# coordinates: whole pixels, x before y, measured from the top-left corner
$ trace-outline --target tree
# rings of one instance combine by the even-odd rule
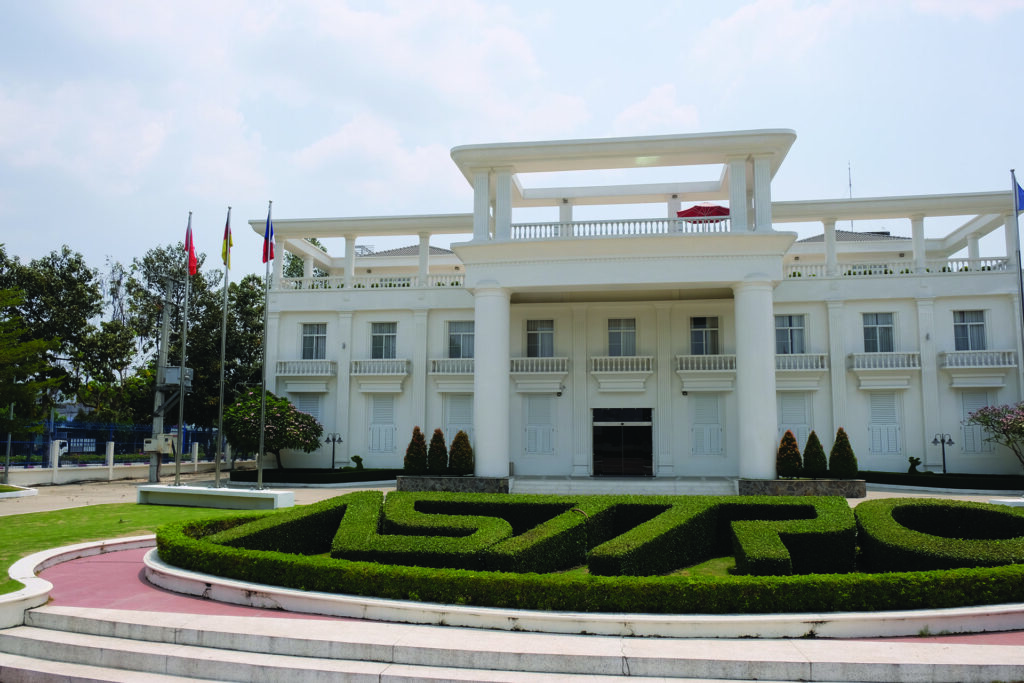
[[[783,478],[794,478],[800,476],[802,465],[799,449],[796,439],[791,430],[787,430],[781,440],[777,455],[776,467],[777,471],[777,476]]]
[[[823,478],[828,476],[828,461],[822,445],[814,430],[812,430],[808,438],[803,455],[804,460],[803,467],[803,476],[811,478]]]
[[[445,441],[444,435],[441,429],[435,429],[432,436],[427,453],[427,472],[431,474],[440,475],[445,473],[448,468],[448,453]]]
[[[323,428],[314,417],[300,411],[286,399],[279,397],[268,391],[266,395],[266,405],[264,439],[264,451],[277,455],[278,465],[284,469],[281,453],[284,449],[302,450],[307,453],[320,449]],[[249,390],[241,398],[224,410],[224,434],[235,449],[251,452],[259,451],[261,399],[259,391]]]
[[[407,447],[404,462],[404,468],[405,472],[411,475],[419,475],[426,474],[427,470],[427,452],[425,439],[419,427],[415,425],[409,445]]]
[[[58,383],[56,379],[43,377],[47,368],[46,355],[57,346],[56,340],[32,339],[17,311],[25,298],[19,290],[3,289],[0,293],[0,433],[23,431],[40,416],[39,398]],[[14,404],[14,421],[10,419],[10,407]]]
[[[474,473],[474,454],[467,435],[464,431],[459,430],[453,439],[450,450],[449,465],[453,474],[458,475],[469,475]]]
[[[836,437],[829,458],[829,472],[831,477],[839,479],[853,479],[857,477],[858,471],[858,464],[847,435],[841,426],[837,431]]]
[[[282,271],[283,278],[296,279],[304,277],[304,263],[301,258],[291,253],[286,251]],[[306,238],[306,242],[326,253],[328,249],[316,238]],[[328,277],[327,272],[318,267],[314,267],[313,277]]]
[[[1013,452],[1020,464],[1024,467],[1024,402],[1013,405],[987,406],[969,414],[965,424],[979,426],[985,430],[985,440],[1005,446]]]

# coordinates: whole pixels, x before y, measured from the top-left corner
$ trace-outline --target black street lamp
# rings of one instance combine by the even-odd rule
[[[940,434],[935,435],[932,442],[932,445],[942,445],[942,462],[943,474],[947,474],[946,463],[946,445],[953,446],[954,442],[952,439],[950,434]]]
[[[335,451],[337,443],[341,443],[344,441],[339,433],[328,433],[325,439],[325,443],[332,443],[332,469],[336,469],[335,460]]]

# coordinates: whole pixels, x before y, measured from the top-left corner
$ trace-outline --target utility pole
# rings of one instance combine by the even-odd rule
[[[165,396],[163,389],[166,382],[166,373],[165,368],[167,367],[170,326],[171,289],[173,281],[169,276],[164,278],[164,295],[162,303],[160,338],[158,344],[158,353],[156,387],[154,402],[153,419],[153,439],[158,438],[164,431]],[[156,452],[151,454],[149,483],[159,483],[159,470],[162,453]]]

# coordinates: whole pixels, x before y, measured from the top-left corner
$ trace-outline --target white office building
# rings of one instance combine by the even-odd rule
[[[274,220],[277,244],[269,302],[267,383],[345,439],[336,449],[339,464],[358,454],[369,467],[400,467],[413,426],[470,435],[479,475],[600,481],[604,475],[637,476],[646,482],[774,477],[777,443],[786,429],[796,433],[802,449],[811,429],[828,449],[839,426],[849,434],[862,470],[906,471],[909,456],[921,458],[925,469],[942,471],[943,454],[935,435],[949,435],[944,464],[951,473],[1013,473],[1021,469],[1011,452],[993,445],[964,418],[981,406],[1021,401],[1021,326],[1014,202],[1011,191],[805,201],[772,201],[772,182],[797,135],[788,129],[722,133],[462,146],[450,155],[474,191],[471,212],[439,215]],[[549,182],[557,174],[651,167],[679,172],[680,182],[574,186]],[[405,235],[411,247],[375,253],[355,244]],[[314,455],[284,455],[294,465],[331,466],[330,444]],[[303,260],[304,277],[283,277],[285,251]],[[345,245],[338,254],[318,250],[307,237]],[[816,236],[798,240],[797,224],[813,224]],[[999,256],[982,256],[979,240],[986,244],[997,243]],[[648,219],[622,217],[637,214],[635,204],[648,209]],[[250,223],[262,236],[264,218]],[[869,227],[851,232],[852,220]],[[882,220],[889,232],[872,230]]]

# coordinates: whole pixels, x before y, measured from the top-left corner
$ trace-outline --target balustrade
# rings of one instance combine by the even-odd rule
[[[827,354],[808,354],[777,354],[775,358],[776,370],[793,371],[819,371],[828,369]]]
[[[686,372],[729,371],[736,371],[736,358],[735,354],[716,354],[714,355],[681,355],[677,356],[677,371]]]
[[[474,374],[474,359],[470,358],[446,358],[442,359],[430,359],[430,374]]]
[[[316,376],[320,377],[336,375],[336,361],[318,359],[316,360],[283,360],[277,361],[277,376],[302,376],[311,377]]]
[[[364,359],[351,361],[350,374],[355,375],[404,375],[408,374],[409,361],[406,359]]]
[[[920,354],[916,352],[873,352],[869,353],[854,353],[849,356],[850,368],[854,370],[881,370],[904,369],[920,369]]]
[[[631,373],[638,372],[652,372],[654,363],[653,356],[600,356],[596,357],[591,357],[591,371],[604,373],[625,372]]]
[[[510,359],[510,371],[514,373],[564,373],[568,372],[569,359],[566,357],[529,357],[527,358],[514,358]]]
[[[1017,367],[1016,352],[1011,350],[973,350],[971,351],[953,351],[940,354],[940,367],[947,368],[980,368]]]

